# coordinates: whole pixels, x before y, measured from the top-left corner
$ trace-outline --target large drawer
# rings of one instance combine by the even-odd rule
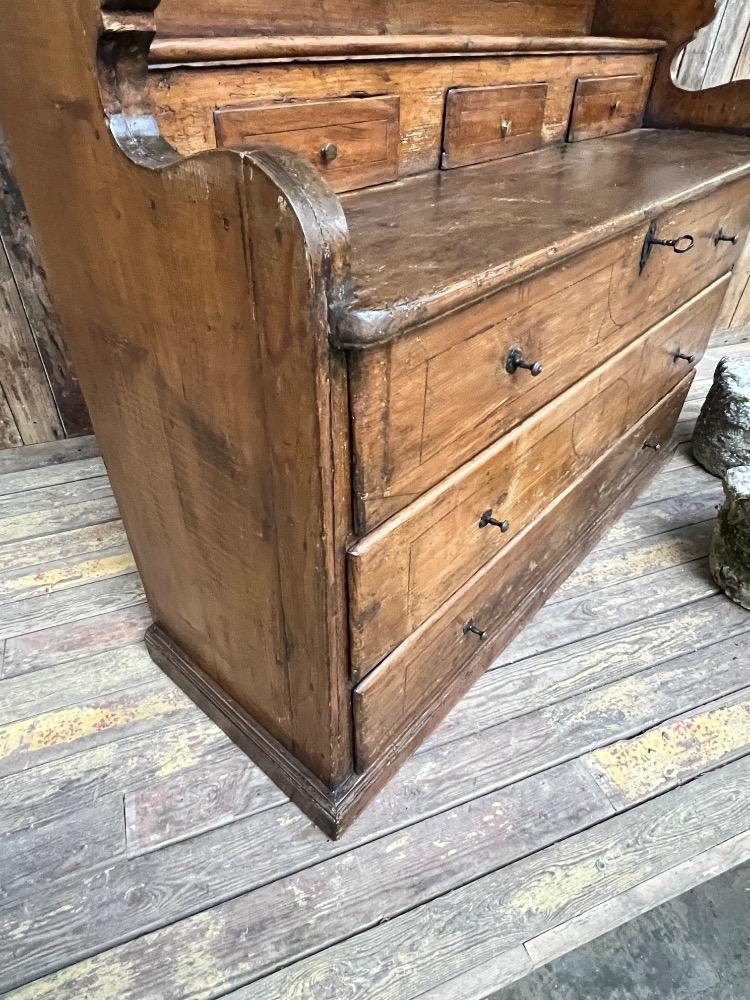
[[[702,353],[709,338],[729,280],[726,276],[641,337],[458,471],[354,545],[349,554],[351,657],[354,676],[359,679],[421,624],[471,576],[528,525],[549,504],[670,390]]]
[[[449,688],[465,685],[490,665],[500,651],[572,569],[596,539],[596,533],[611,507],[622,502],[622,493],[637,476],[658,459],[653,445],[667,446],[692,380],[692,373],[530,525],[356,687],[353,697],[357,770],[364,771],[394,742],[413,737],[428,718],[434,717]]]
[[[351,353],[349,362],[353,435],[355,531],[363,536],[478,453],[733,267],[745,236],[750,208],[750,184],[742,181],[667,214],[657,221],[658,234],[692,234],[696,241],[692,250],[682,255],[656,244],[642,273],[639,262],[650,224],[643,224],[572,259],[376,349]],[[508,373],[507,358],[517,348],[529,363],[540,362],[544,370],[536,377],[524,368]],[[739,240],[714,242],[720,231]]]

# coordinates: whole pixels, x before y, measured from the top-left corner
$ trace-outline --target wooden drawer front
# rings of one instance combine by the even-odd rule
[[[302,155],[316,165],[333,189],[339,192],[392,181],[398,177],[399,151],[399,98],[392,96],[220,108],[214,112],[217,146],[237,148],[270,145],[288,148]]]
[[[639,127],[642,123],[650,80],[642,75],[626,75],[610,77],[590,77],[577,79],[568,136],[569,142],[589,139],[627,131]]]
[[[738,260],[750,228],[750,184],[745,180],[720,189],[704,199],[679,206],[643,226],[638,234],[640,249],[628,259],[623,258],[615,269],[610,296],[611,316],[616,323],[627,324],[637,315],[644,312],[651,314],[666,307],[673,309],[721,275],[732,269]],[[675,253],[671,247],[653,244],[641,267],[642,250],[653,226],[652,239],[671,240],[690,235],[694,241],[692,249],[684,253]]]
[[[698,358],[705,348],[726,290],[727,276],[625,349],[483,453],[355,545],[349,553],[351,652],[354,677],[362,677],[432,614],[465,581],[531,523],[535,517],[685,375],[692,362],[675,355]]]
[[[444,606],[354,689],[354,708],[357,769],[364,772],[395,740],[410,738],[431,714],[439,714],[447,690],[464,677],[472,679],[488,667],[504,647],[564,579],[593,544],[597,527],[630,481],[658,459],[657,452],[643,444],[667,445],[692,381],[692,373],[593,466],[576,483],[451,598]],[[469,621],[486,634],[483,639],[465,630]]]
[[[442,165],[445,169],[482,162],[529,151],[541,147],[547,90],[547,84],[524,84],[469,88],[458,88],[449,91],[447,97]]]

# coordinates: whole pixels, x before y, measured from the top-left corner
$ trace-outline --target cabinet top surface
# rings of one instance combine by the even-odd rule
[[[411,177],[390,185],[349,193],[342,197],[351,235],[353,296],[337,331],[341,343],[359,348],[386,340],[566,256],[622,232],[662,210],[705,193],[722,184],[750,174],[750,138],[719,133],[647,130],[573,144],[566,144],[478,166]]]

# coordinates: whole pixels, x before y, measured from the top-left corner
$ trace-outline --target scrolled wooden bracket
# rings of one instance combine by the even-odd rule
[[[711,23],[718,10],[714,0],[598,0],[592,27],[593,33],[629,37],[660,38],[668,43],[658,57],[654,81],[644,124],[651,127],[714,129],[750,135],[750,81],[738,81],[709,90],[687,91],[675,85],[671,70],[676,56],[696,35],[700,29]]]

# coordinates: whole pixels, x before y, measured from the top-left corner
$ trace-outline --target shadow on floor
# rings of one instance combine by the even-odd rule
[[[539,970],[520,982],[495,994],[492,1000],[750,1000],[750,863],[737,868],[650,912]]]

